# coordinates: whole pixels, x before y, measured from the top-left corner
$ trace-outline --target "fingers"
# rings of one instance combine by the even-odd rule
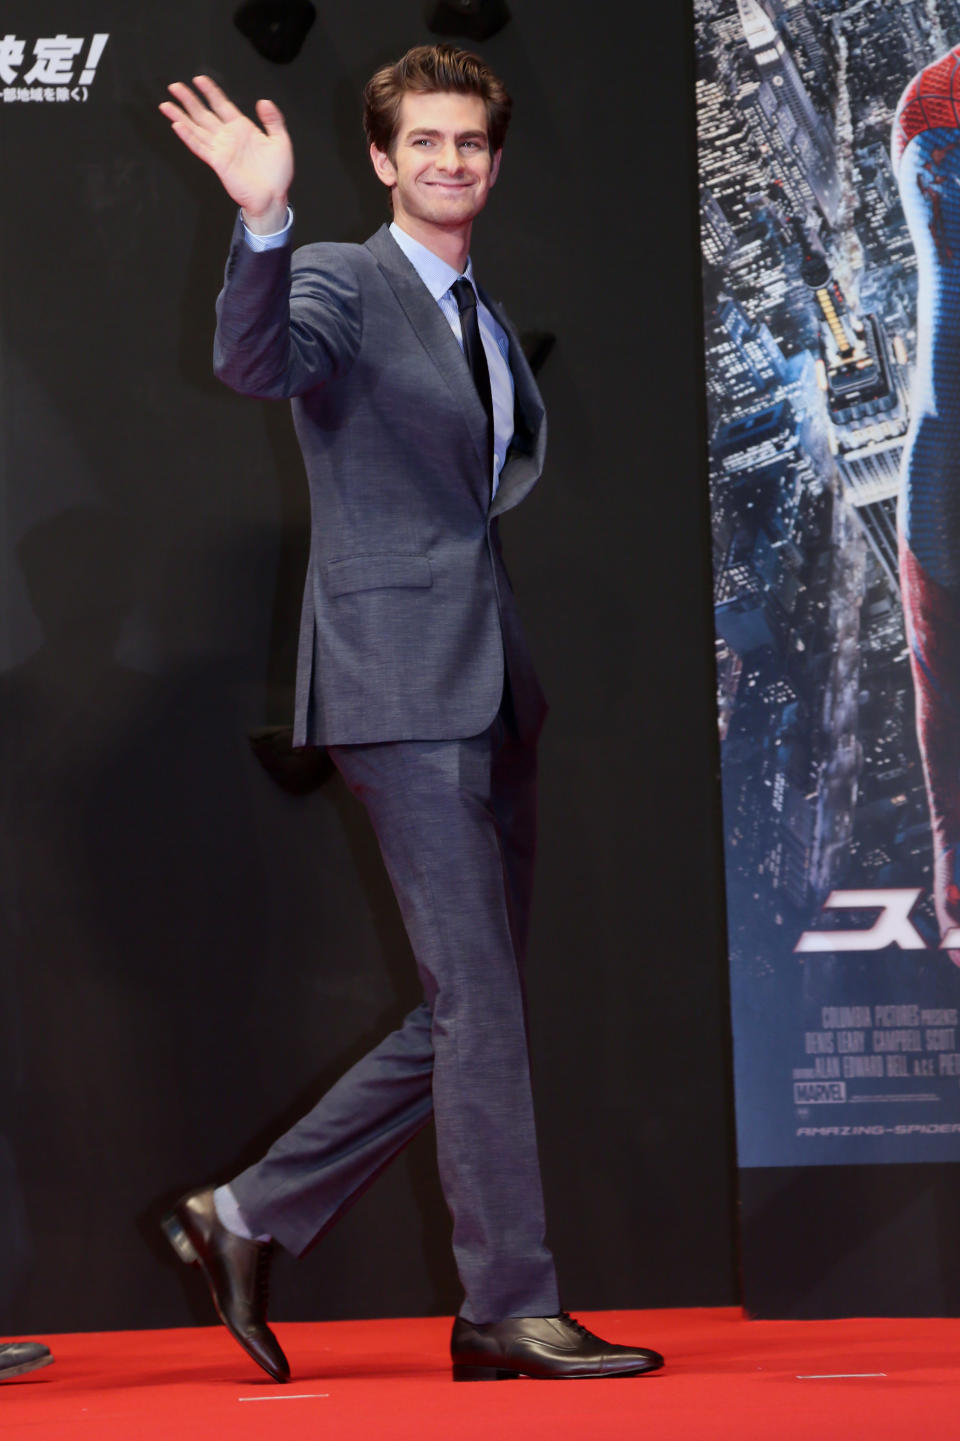
[[[238,109],[229,99],[224,92],[210,77],[203,75],[193,76],[193,83],[203,95],[214,115],[223,122],[227,123],[239,117],[241,113]]]
[[[172,82],[167,88],[175,100],[162,102],[159,108],[169,121],[193,125],[198,130],[212,135],[222,126],[245,120],[243,114],[229,99],[221,88],[209,76],[199,75],[194,77],[193,84],[200,95],[190,86],[182,82]],[[264,99],[256,103],[256,113],[267,134],[271,136],[286,135],[286,128],[282,113],[272,101]]]
[[[212,145],[213,135],[209,124],[204,121],[204,114],[209,115],[206,107],[200,106],[188,87],[177,82],[167,87],[180,103],[165,101],[158,106],[161,113],[168,119],[175,134],[193,153],[205,159]]]
[[[204,133],[186,119],[178,120],[172,116],[168,115],[172,122],[172,130],[191,152],[199,158],[211,165],[215,162],[211,159],[213,148],[210,141]]]
[[[286,133],[286,128],[284,118],[278,107],[270,100],[262,99],[256,102],[255,110],[258,118],[269,136],[281,135]]]
[[[200,98],[190,86],[182,82],[173,82],[167,88],[178,104],[175,106],[165,101],[159,108],[171,120],[178,118],[190,121],[195,126],[203,130],[213,132],[221,125],[242,117],[240,112],[227,98],[222,90],[208,77],[200,76],[194,78],[194,83],[202,93],[207,102]]]
[[[168,86],[168,90],[178,104],[183,116],[199,127],[212,128],[216,122],[212,111],[200,99],[189,86],[181,82],[174,82]]]

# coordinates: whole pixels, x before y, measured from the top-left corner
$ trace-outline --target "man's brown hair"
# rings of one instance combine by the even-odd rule
[[[392,156],[398,129],[401,103],[405,93],[453,92],[478,96],[485,103],[488,144],[494,153],[502,148],[510,118],[512,101],[503,84],[480,57],[448,43],[435,45],[414,47],[396,62],[381,67],[371,78],[364,90],[364,127],[368,141],[381,151]]]

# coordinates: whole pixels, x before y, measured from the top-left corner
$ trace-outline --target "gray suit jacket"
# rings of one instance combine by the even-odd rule
[[[320,244],[255,253],[245,244],[238,220],[217,310],[216,375],[242,394],[293,398],[294,419],[310,485],[312,525],[299,645],[294,743],[337,744],[460,738],[481,733],[498,713],[506,662],[520,733],[534,737],[546,713],[500,552],[496,518],[527,495],[541,474],[546,432],[543,404],[516,335],[502,311],[483,296],[510,339],[509,358],[516,389],[516,435],[491,506],[484,415],[467,363],[444,315],[385,226],[363,245]]]

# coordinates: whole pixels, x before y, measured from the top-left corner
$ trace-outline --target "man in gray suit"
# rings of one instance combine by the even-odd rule
[[[295,743],[323,744],[373,823],[418,965],[425,1001],[253,1166],[227,1184],[183,1197],[164,1224],[181,1258],[203,1268],[220,1315],[240,1343],[276,1380],[288,1379],[288,1363],[266,1322],[265,1273],[273,1240],[300,1256],[433,1115],[441,1180],[453,1220],[453,1248],[466,1297],[451,1342],[455,1379],[642,1374],[663,1364],[656,1352],[606,1344],[560,1310],[553,1259],[546,1245],[520,976],[527,935],[534,845],[536,742],[545,711],[500,551],[497,520],[528,493],[541,473],[545,440],[543,404],[515,334],[503,312],[475,286],[469,259],[471,228],[497,178],[511,103],[502,85],[480,58],[443,45],[417,48],[377,73],[365,89],[365,123],[374,171],[391,192],[394,219],[363,245],[315,244],[290,254],[292,146],[276,105],[257,102],[258,126],[239,112],[207,76],[173,86],[161,109],[188,148],[210,165],[240,209],[219,304],[214,366],[221,379],[245,395],[290,398],[310,485],[313,524],[299,647]]]

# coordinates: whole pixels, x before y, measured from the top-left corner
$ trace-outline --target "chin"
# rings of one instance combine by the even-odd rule
[[[434,223],[447,224],[460,224],[468,222],[473,219],[477,212],[471,207],[436,207],[422,217]]]

